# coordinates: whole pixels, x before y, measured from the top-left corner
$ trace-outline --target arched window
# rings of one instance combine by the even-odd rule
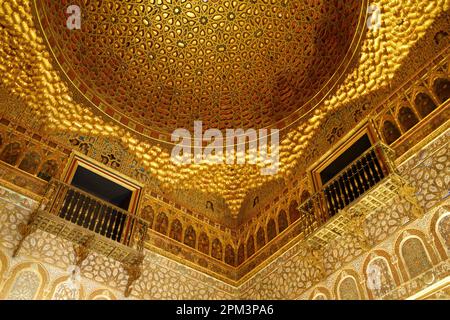
[[[91,294],[88,298],[88,300],[117,300],[116,296],[110,291],[106,289],[102,290],[98,290],[92,293]]]
[[[247,258],[251,257],[255,252],[255,247],[254,240],[253,236],[250,236],[247,241]]]
[[[285,211],[283,210],[281,210],[278,216],[278,223],[279,233],[280,233],[286,229],[288,225],[287,215]]]
[[[112,300],[109,296],[105,295],[96,295],[96,296],[91,299],[93,300]]]
[[[36,272],[30,270],[22,271],[17,275],[10,291],[7,298],[9,300],[32,300],[36,299],[40,285],[41,285],[41,280],[39,276]]]
[[[228,244],[226,247],[225,252],[225,263],[229,264],[227,265],[235,266],[235,252],[232,246]]]
[[[391,144],[397,140],[401,135],[400,131],[396,125],[392,122],[388,120],[386,120],[383,124],[383,135],[387,144]]]
[[[435,110],[437,106],[431,98],[430,96],[429,96],[425,93],[420,93],[416,96],[415,100],[415,104],[416,108],[420,115],[424,118],[434,110]]]
[[[448,33],[442,30],[435,33],[434,40],[436,45],[440,45],[442,43],[440,42],[447,43],[446,41],[448,36]]]
[[[443,244],[444,244],[448,252],[450,252],[450,214],[446,214],[438,220],[437,229],[438,236],[443,240]]]
[[[270,219],[267,225],[267,237],[268,241],[270,241],[275,238],[277,234],[275,221],[272,219]]]
[[[209,239],[206,233],[202,232],[199,237],[198,244],[198,250],[203,253],[209,255]]]
[[[374,297],[379,298],[388,293],[395,288],[396,285],[389,265],[385,258],[381,257],[377,257],[369,262],[366,270],[367,284],[368,288],[372,293]]]
[[[196,233],[194,228],[192,226],[188,226],[188,227],[186,230],[184,239],[184,243],[190,247],[195,248],[196,237]]]
[[[310,194],[308,190],[304,190],[302,193],[300,200],[301,203],[303,203],[309,199],[310,198]]]
[[[434,82],[434,91],[436,95],[439,99],[441,103],[443,103],[447,101],[450,97],[450,82],[448,79],[440,78]]]
[[[181,242],[182,238],[182,234],[183,230],[181,222],[177,219],[176,219],[172,222],[171,227],[169,234],[170,238],[171,238],[177,241]]]
[[[4,149],[0,156],[0,160],[1,160],[9,164],[14,166],[16,165],[21,154],[21,146],[18,142],[15,142],[8,144]]]
[[[38,175],[38,177],[44,180],[49,181],[51,180],[51,178],[55,177],[58,171],[58,165],[56,161],[54,160],[47,160],[42,166]]]
[[[32,151],[27,153],[21,162],[19,166],[19,170],[20,169],[27,172],[31,174],[35,174],[38,169],[39,165],[41,161],[41,156],[36,152]]]
[[[301,204],[303,205],[303,209],[305,209],[309,214],[313,214],[314,212],[314,208],[312,202],[313,201],[306,202],[309,200],[311,196],[308,190],[304,190],[302,193],[300,200]]]
[[[238,253],[237,264],[238,266],[242,264],[245,260],[245,251],[244,244],[241,244],[238,249]]]
[[[167,234],[168,224],[168,218],[165,213],[161,212],[157,217],[155,225],[155,230],[160,233],[165,235]]]
[[[265,244],[265,236],[264,229],[261,227],[260,227],[257,232],[256,238],[257,244],[257,246],[258,250],[262,248]]]
[[[338,291],[340,300],[360,300],[359,290],[358,289],[357,284],[354,278],[349,276],[344,279],[340,282]]]
[[[401,252],[407,269],[411,278],[415,278],[431,268],[432,266],[431,262],[428,256],[425,248],[421,240],[417,237],[413,237],[408,239],[401,245]]]
[[[147,206],[142,210],[141,217],[141,218],[148,222],[149,228],[152,228],[153,224],[154,216],[154,211],[152,207],[151,206]]]
[[[212,245],[212,249],[211,254],[213,258],[220,260],[222,260],[222,244],[219,239],[217,239],[217,238],[213,240]]]
[[[290,220],[291,224],[300,218],[300,213],[298,209],[298,205],[297,201],[293,200],[290,204],[289,208],[289,212]]]
[[[79,298],[80,292],[79,288],[73,288],[73,283],[72,285],[69,279],[67,280],[62,282],[58,284],[55,288],[53,293],[52,300],[78,300]]]
[[[418,120],[416,116],[412,110],[408,107],[402,107],[399,112],[398,117],[398,119],[402,127],[402,128],[405,132],[409,130],[413,127],[418,123]]]

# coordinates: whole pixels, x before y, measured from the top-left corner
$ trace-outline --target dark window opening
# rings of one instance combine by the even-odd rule
[[[334,215],[340,210],[347,206],[373,187],[385,177],[381,164],[377,156],[375,149],[369,150],[372,146],[368,136],[365,135],[357,141],[346,150],[335,160],[320,173],[321,180],[324,186],[323,190],[326,200],[327,207],[330,217]]]
[[[128,210],[132,195],[132,191],[124,187],[81,166],[79,165],[71,182],[72,185],[101,199],[125,210]]]
[[[320,176],[323,186],[332,179],[355,160],[362,154],[372,146],[369,138],[367,133],[352,145],[336,159],[322,171],[320,172]]]
[[[128,241],[130,239],[122,239],[124,227],[127,217],[126,210],[128,209],[133,192],[79,165],[70,184],[78,189],[68,189],[65,196],[64,203],[60,212],[59,216],[64,219],[115,241],[122,242]],[[82,190],[83,192],[77,190]]]

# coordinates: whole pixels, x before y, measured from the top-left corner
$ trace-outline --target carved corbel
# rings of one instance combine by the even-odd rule
[[[424,211],[422,207],[421,207],[415,194],[415,188],[407,185],[408,184],[404,184],[399,188],[399,193],[400,197],[404,199],[411,204],[411,209],[409,212],[408,216],[413,219],[418,219],[422,217],[424,213]]]
[[[149,224],[145,223],[140,222],[138,227],[135,241],[136,245],[136,250],[138,250],[141,254],[143,251],[145,246],[145,242],[148,238],[148,225]]]
[[[25,240],[32,234],[37,230],[37,225],[36,220],[38,216],[40,211],[44,209],[47,204],[49,196],[54,195],[54,186],[52,183],[48,183],[45,189],[44,194],[41,199],[38,206],[30,215],[26,223],[20,223],[18,226],[18,230],[21,237],[13,252],[12,257],[15,258],[18,254],[22,247]]]
[[[314,267],[318,268],[319,272],[319,279],[321,279],[325,277],[326,273],[325,269],[323,256],[323,252],[322,248],[318,246],[308,245],[306,248],[307,251],[306,256],[306,262],[313,267]]]
[[[124,262],[123,267],[125,271],[128,275],[127,285],[126,286],[124,294],[125,297],[129,297],[131,293],[132,289],[132,285],[141,277],[143,269],[143,261],[145,256],[141,253],[134,263],[125,263]]]
[[[87,258],[90,253],[95,237],[95,235],[91,235],[82,243],[78,245],[74,244],[74,248],[75,256],[76,260],[75,265],[81,269],[81,266],[83,262]]]
[[[13,258],[17,257],[18,254],[23,245],[23,244],[27,237],[34,233],[37,229],[36,219],[38,215],[40,206],[35,210],[34,210],[30,216],[29,217],[27,222],[25,223],[20,223],[18,226],[18,230],[21,237],[13,252],[12,256]]]
[[[351,214],[349,223],[348,224],[348,231],[352,234],[356,236],[359,242],[361,249],[366,251],[370,250],[371,246],[369,240],[365,234],[364,230],[365,228],[365,215],[360,212],[357,210],[353,210],[349,213]]]

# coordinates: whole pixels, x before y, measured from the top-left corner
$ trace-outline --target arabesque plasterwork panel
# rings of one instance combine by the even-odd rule
[[[222,165],[210,168],[194,164],[179,174],[180,170],[169,162],[170,155],[165,144],[155,141],[140,141],[139,136],[97,115],[81,103],[68,87],[55,67],[49,52],[33,18],[32,2],[11,1],[2,3],[0,7],[2,23],[7,28],[2,29],[1,38],[2,43],[8,43],[0,52],[2,63],[1,70],[6,74],[1,83],[8,91],[21,98],[27,110],[34,114],[32,123],[56,134],[72,134],[100,136],[117,139],[139,160],[146,171],[150,170],[158,185],[169,192],[177,192],[177,188],[191,189],[194,185],[196,190],[204,190],[227,203],[225,213],[230,218],[237,217],[243,201],[249,191],[263,187],[266,182],[281,178],[287,181],[297,171],[300,164],[305,163],[305,149],[310,157],[320,155],[320,150],[311,150],[311,141],[321,141],[324,151],[328,147],[325,141],[317,139],[317,129],[326,124],[340,112],[354,108],[359,118],[377,106],[370,101],[380,102],[393,83],[398,71],[402,71],[402,82],[426,61],[427,53],[411,58],[411,49],[427,35],[427,31],[440,16],[449,9],[450,4],[449,0],[433,0],[426,6],[421,5],[419,1],[396,1],[379,0],[372,3],[382,10],[384,19],[380,29],[367,34],[361,46],[360,54],[356,58],[355,68],[346,77],[339,89],[314,112],[314,116],[289,127],[284,134],[281,146],[281,163],[279,177],[264,177],[259,174],[259,168],[250,166],[238,167]],[[349,129],[331,125],[328,139],[329,143]],[[443,47],[443,43],[427,46],[429,54],[436,54],[437,50]],[[408,66],[419,65],[408,70],[402,70],[402,65],[408,59]],[[197,206],[203,208],[206,201],[203,197]],[[376,94],[366,101],[360,100],[371,93]],[[18,70],[18,74],[9,74],[10,68]],[[16,20],[12,19],[12,11]]]
[[[420,292],[432,283],[448,280],[448,219],[441,217],[449,212],[448,194],[450,183],[449,136],[448,125],[449,103],[436,88],[437,82],[450,80],[449,48],[450,0],[430,0],[426,6],[419,0],[405,1],[374,0],[372,4],[382,9],[383,17],[380,29],[365,31],[357,52],[340,81],[333,82],[333,90],[320,101],[308,116],[296,115],[295,121],[281,123],[280,173],[271,177],[260,176],[259,166],[195,165],[180,167],[170,161],[170,145],[166,143],[167,133],[145,135],[135,124],[140,122],[166,130],[191,123],[202,107],[208,108],[208,125],[226,125],[227,111],[214,113],[211,108],[224,101],[214,94],[208,95],[212,100],[194,110],[176,110],[190,93],[185,90],[178,101],[165,98],[176,95],[175,91],[162,91],[162,103],[155,108],[129,110],[130,117],[125,119],[119,104],[107,117],[87,102],[98,99],[84,96],[67,82],[44,37],[33,1],[0,1],[0,189],[0,298],[15,297],[69,299],[123,299],[128,276],[119,263],[100,255],[90,254],[83,264],[81,274],[74,270],[75,257],[72,243],[39,231],[27,238],[19,257],[9,258],[19,239],[19,223],[26,221],[46,187],[46,180],[59,177],[72,150],[78,151],[99,162],[145,184],[145,197],[142,202],[150,228],[147,241],[143,276],[133,284],[132,298],[149,299],[234,299],[238,298],[277,299],[340,298],[340,282],[363,298],[397,299],[422,296]],[[357,233],[343,235],[319,249],[307,245],[304,240],[308,234],[302,226],[296,208],[314,191],[305,172],[366,120],[372,124],[379,139],[396,150],[399,173],[412,188],[414,201],[402,194],[362,221]],[[261,68],[259,55],[249,70],[259,76],[274,72],[284,97],[272,92],[275,100],[290,104],[296,95],[287,84],[291,75]],[[402,251],[409,238],[424,244],[424,255],[408,259]],[[383,271],[382,289],[375,291],[369,288],[369,265]],[[170,112],[157,123],[145,119],[171,100]],[[257,113],[236,112],[237,123],[247,126],[257,117]],[[238,26],[242,17],[235,20],[225,0],[226,21],[222,26]],[[178,8],[170,1],[164,10],[185,12],[189,10],[187,0]],[[286,115],[280,114],[263,117],[262,126],[273,124]],[[79,45],[76,58],[90,64],[96,56],[83,57],[86,49]],[[160,75],[177,78],[180,65],[172,65]],[[115,96],[118,100],[134,98],[139,89]],[[173,50],[181,59],[184,48],[166,45],[163,50]],[[222,59],[208,73],[217,73],[217,68],[230,63]],[[424,209],[426,214],[419,217],[414,203]],[[430,297],[445,297],[445,287]],[[268,83],[261,83],[255,90],[266,90]],[[98,86],[104,94],[112,93],[107,87]],[[254,103],[241,95],[241,103]],[[263,114],[269,103],[258,107]],[[262,23],[266,28],[277,19]],[[345,280],[356,278],[356,286]],[[29,293],[23,283],[31,283]],[[417,269],[410,263],[419,260]],[[213,58],[224,58],[222,52]],[[406,106],[408,118],[402,114]],[[114,22],[106,27],[114,29]]]
[[[225,299],[233,297],[234,291],[232,287],[178,263],[148,251],[144,267],[145,271],[141,279],[135,284],[136,288],[134,298],[151,299],[206,299],[212,296]],[[51,235],[38,231],[25,242],[23,249],[23,255],[28,258],[16,258],[19,260],[32,261],[44,264],[46,268],[59,270],[58,275],[64,274],[69,275],[68,271],[74,264],[75,258],[72,244]],[[0,210],[3,223],[0,232],[2,252],[5,256],[10,256],[13,249],[18,240],[17,225],[27,218],[36,203],[7,189],[1,188]],[[91,254],[82,266],[83,284],[87,279],[89,283],[95,283],[97,287],[113,288],[114,292],[123,291],[127,281],[127,277],[119,263],[99,255]],[[15,258],[11,263],[10,270],[17,263]],[[117,294],[117,296],[123,298],[123,293]],[[17,203],[23,204],[19,207]]]

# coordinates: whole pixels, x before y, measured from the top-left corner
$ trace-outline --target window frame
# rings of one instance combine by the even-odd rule
[[[380,140],[371,122],[364,122],[363,124],[350,132],[343,138],[328,152],[320,159],[316,163],[312,165],[308,171],[312,189],[313,189],[313,193],[320,192],[324,185],[321,178],[320,173],[324,170],[342,154],[363,136],[367,135],[372,146],[373,146]]]
[[[108,167],[102,163],[90,158],[79,152],[73,151],[65,168],[62,175],[62,181],[67,184],[71,185],[73,179],[78,168],[78,167],[82,167],[131,191],[132,194],[129,205],[126,211],[130,212],[132,214],[137,215],[140,210],[140,201],[143,196],[144,185],[133,179],[132,179],[121,173]]]

